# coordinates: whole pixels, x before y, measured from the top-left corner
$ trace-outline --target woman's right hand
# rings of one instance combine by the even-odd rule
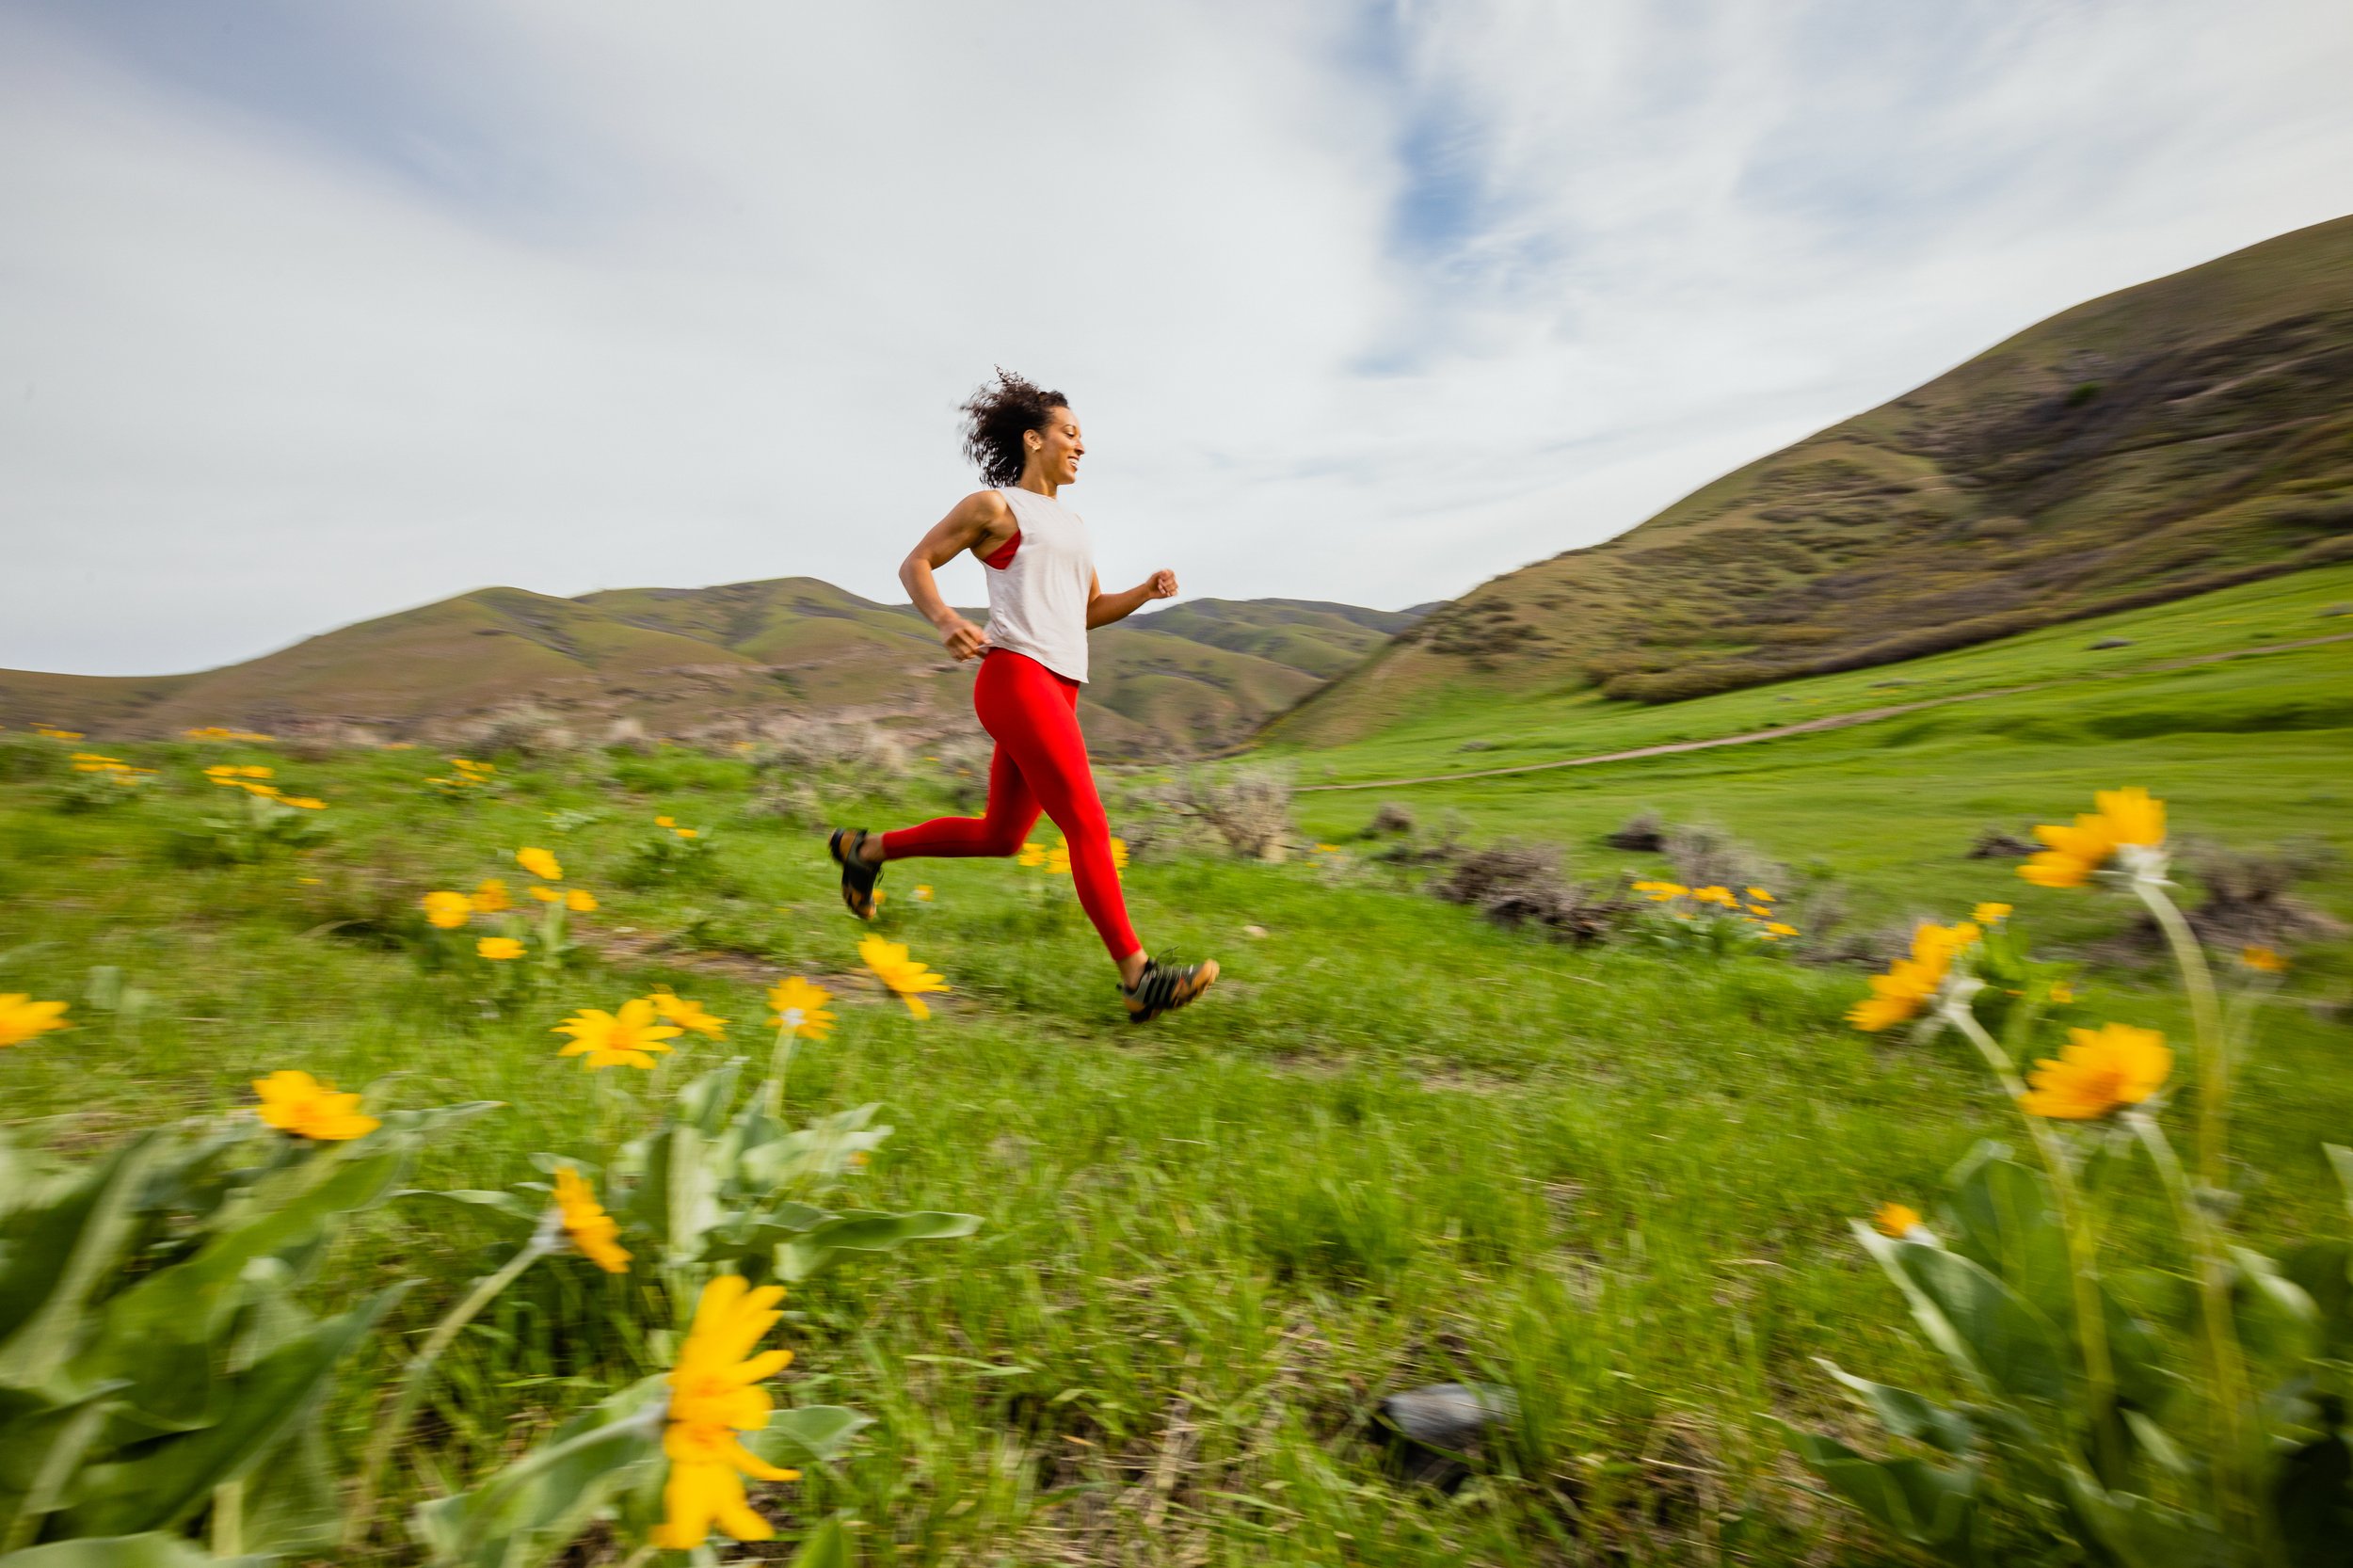
[[[959,616],[941,625],[939,631],[943,646],[959,663],[979,657],[989,648],[985,632]]]

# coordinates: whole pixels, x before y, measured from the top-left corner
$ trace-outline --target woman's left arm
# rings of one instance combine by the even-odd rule
[[[1119,593],[1106,594],[1100,589],[1099,577],[1091,577],[1090,595],[1086,616],[1086,626],[1090,630],[1122,620],[1151,600],[1172,598],[1179,591],[1174,571],[1163,568],[1136,587]]]

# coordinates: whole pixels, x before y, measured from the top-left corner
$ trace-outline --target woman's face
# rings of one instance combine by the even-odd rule
[[[1041,480],[1058,486],[1075,484],[1084,449],[1080,424],[1074,413],[1065,407],[1053,409],[1044,428],[1025,434],[1024,444]]]

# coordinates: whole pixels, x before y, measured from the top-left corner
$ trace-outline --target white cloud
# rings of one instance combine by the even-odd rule
[[[109,671],[192,667],[491,581],[552,591],[808,573],[885,599],[904,545],[970,484],[954,454],[953,404],[997,361],[1064,386],[1088,424],[1091,472],[1071,499],[1095,523],[1107,584],[1173,564],[1192,592],[1413,602],[1621,529],[1728,466],[1899,391],[2052,310],[2353,207],[2353,118],[2334,87],[2353,65],[2353,9],[2280,0],[2218,14],[2185,0],[2042,11],[1721,6],[1676,24],[1652,4],[1339,8],[712,7],[680,15],[547,1],[501,8],[340,8],[351,32],[318,31],[317,12],[250,10],[245,36],[145,51],[56,11],[0,10],[0,513],[9,536],[0,664]]]

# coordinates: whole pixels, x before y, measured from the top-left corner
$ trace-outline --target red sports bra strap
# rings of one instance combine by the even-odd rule
[[[1010,566],[1023,538],[1017,526],[1012,536],[995,552],[981,558],[985,565],[992,568],[1002,569]]]

